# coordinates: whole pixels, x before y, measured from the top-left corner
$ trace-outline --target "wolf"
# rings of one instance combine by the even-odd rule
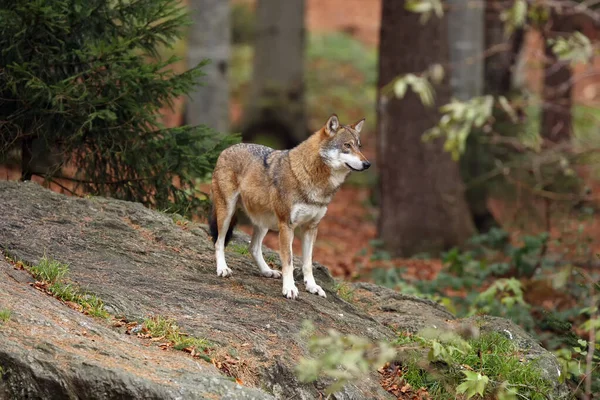
[[[351,125],[341,125],[337,116],[333,113],[324,126],[300,144],[289,150],[277,150],[257,144],[236,144],[224,150],[218,158],[212,177],[211,192],[213,207],[210,219],[210,231],[215,247],[217,274],[223,278],[233,273],[226,263],[224,250],[231,237],[235,222],[235,211],[241,207],[253,224],[253,232],[250,245],[250,252],[264,277],[283,278],[282,295],[289,299],[298,299],[299,291],[294,282],[292,246],[295,229],[302,237],[302,269],[305,287],[308,292],[326,297],[325,291],[317,284],[313,276],[312,253],[319,222],[324,216],[333,197],[351,171],[364,171],[372,165],[361,152],[360,133],[364,124],[364,118]],[[268,230],[279,231],[279,252],[282,268],[281,272],[271,269],[264,260],[262,253],[262,242]]]

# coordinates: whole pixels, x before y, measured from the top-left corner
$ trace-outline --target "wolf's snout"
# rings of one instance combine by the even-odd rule
[[[364,161],[363,164],[363,170],[364,170],[368,169],[371,165],[372,164],[368,161]]]

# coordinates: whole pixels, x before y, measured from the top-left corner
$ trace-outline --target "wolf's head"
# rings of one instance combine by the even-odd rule
[[[321,132],[323,138],[320,149],[320,154],[327,165],[335,170],[340,170],[347,169],[355,171],[362,171],[368,169],[371,164],[360,151],[361,143],[359,135],[364,124],[364,118],[357,122],[351,125],[340,125],[337,115],[333,114],[322,129]]]

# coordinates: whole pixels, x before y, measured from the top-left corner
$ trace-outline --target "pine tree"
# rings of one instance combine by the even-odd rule
[[[37,174],[50,182],[60,179],[68,179],[84,192],[140,202],[157,208],[183,212],[193,211],[201,202],[196,182],[209,174],[221,150],[235,141],[237,137],[220,134],[204,126],[166,129],[160,122],[158,112],[161,107],[172,105],[172,100],[191,91],[198,83],[205,62],[182,73],[176,73],[168,66],[179,60],[174,57],[162,60],[159,55],[161,48],[170,47],[183,33],[182,28],[190,23],[184,7],[176,0],[0,0],[0,163],[10,162],[11,158],[20,157],[23,181]],[[64,176],[64,167],[69,165],[77,168],[76,176]],[[45,163],[47,168],[35,168]]]

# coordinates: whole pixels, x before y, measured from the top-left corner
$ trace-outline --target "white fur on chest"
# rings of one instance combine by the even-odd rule
[[[337,188],[342,185],[346,178],[349,173],[350,172],[346,170],[338,171],[340,170],[336,171],[332,171],[329,181],[332,187]]]
[[[315,224],[319,222],[323,217],[327,211],[327,207],[309,204],[302,203],[298,203],[293,206],[291,212],[291,223],[295,226],[303,225],[311,223]]]

